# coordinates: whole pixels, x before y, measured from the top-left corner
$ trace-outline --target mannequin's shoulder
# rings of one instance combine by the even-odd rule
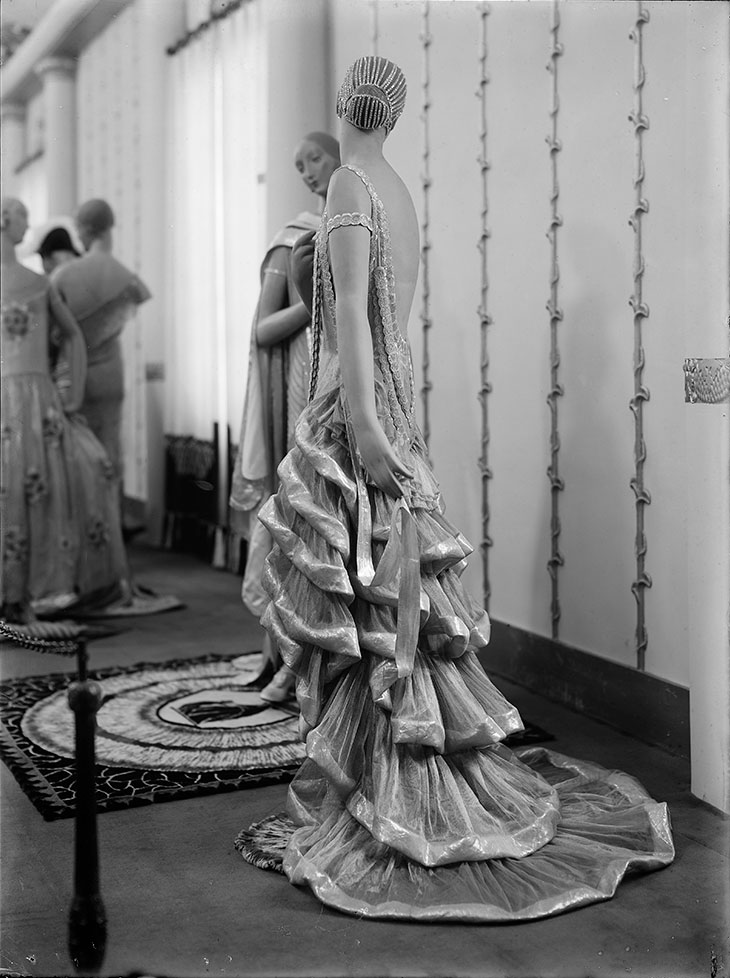
[[[11,302],[17,299],[25,299],[30,294],[45,293],[49,287],[49,281],[46,276],[35,272],[21,264],[17,263],[8,267],[3,266],[2,298],[4,302]]]
[[[362,175],[360,175],[352,169],[343,166],[337,169],[331,177],[327,195],[327,212],[331,215],[348,212],[353,213],[368,212],[370,208],[370,194]]]

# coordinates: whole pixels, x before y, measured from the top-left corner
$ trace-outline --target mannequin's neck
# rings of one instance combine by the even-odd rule
[[[98,253],[105,254],[110,254],[112,250],[112,245],[111,232],[106,232],[99,237],[94,239],[89,246],[88,252],[92,254]]]
[[[383,145],[385,137],[384,130],[364,131],[358,129],[348,123],[343,123],[341,130],[341,136],[340,141],[342,162],[361,166],[366,169],[368,164],[383,161]]]

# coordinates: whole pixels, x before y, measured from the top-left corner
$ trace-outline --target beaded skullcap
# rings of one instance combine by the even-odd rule
[[[384,126],[388,132],[393,129],[405,106],[406,92],[406,80],[400,68],[392,62],[384,58],[375,56],[364,56],[355,61],[348,69],[338,95],[337,104],[337,115],[361,130],[374,130]]]

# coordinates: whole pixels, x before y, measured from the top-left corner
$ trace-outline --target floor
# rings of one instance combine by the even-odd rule
[[[514,925],[409,924],[365,921],[323,908],[309,892],[292,886],[280,875],[258,870],[243,861],[232,846],[239,829],[283,807],[286,786],[270,786],[100,815],[99,821],[102,891],[108,917],[108,945],[102,975],[217,976],[398,976],[556,978],[726,978],[730,975],[728,821],[690,796],[688,762],[637,741],[503,681],[497,683],[527,718],[556,734],[555,749],[624,770],[639,778],[655,798],[669,802],[677,847],[676,862],[663,871],[624,882],[614,900],[543,921]],[[0,764],[0,803],[2,855],[0,971],[49,977],[73,973],[66,950],[66,923],[71,894],[72,819],[45,823],[4,766]],[[123,632],[92,644],[93,666],[163,660],[212,652],[249,651],[261,646],[256,624],[240,604],[238,578],[191,558],[136,546],[131,555],[140,583],[178,595],[188,606],[182,611],[123,622]],[[0,646],[2,678],[69,670],[68,661]]]

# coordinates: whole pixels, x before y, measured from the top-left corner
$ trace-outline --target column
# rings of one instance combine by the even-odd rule
[[[77,202],[76,143],[76,84],[75,79],[76,63],[74,59],[65,57],[48,57],[39,62],[35,72],[42,78],[45,126],[45,164],[48,192],[48,216],[69,214],[75,209]]]
[[[17,180],[16,169],[23,160],[25,155],[25,105],[8,101],[0,106],[0,143],[1,153],[2,193],[6,196],[14,196],[17,192]]]

